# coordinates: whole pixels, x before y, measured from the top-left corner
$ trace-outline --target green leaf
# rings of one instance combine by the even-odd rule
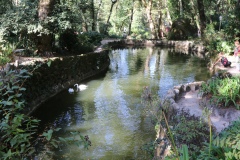
[[[27,90],[25,89],[27,88],[21,88],[18,90],[23,91]]]
[[[61,130],[61,128],[56,128],[55,131],[57,131]]]
[[[51,62],[53,61],[49,60],[47,63],[48,67],[52,66],[51,65]]]
[[[19,86],[12,86],[13,91],[15,89],[19,89]]]
[[[179,158],[182,160],[189,160],[189,156],[188,149],[187,145],[184,144],[182,147],[182,151],[180,152],[182,152],[182,156]]]
[[[58,148],[58,144],[56,142],[52,141],[53,142],[49,142],[56,148]]]
[[[53,130],[51,129],[49,130],[47,131],[49,132],[44,132],[43,135],[43,137],[44,135],[49,142],[52,136]]]
[[[13,102],[11,101],[4,101],[0,102],[0,104],[2,104],[6,106],[13,105]]]
[[[14,136],[13,140],[12,138],[10,142],[12,148],[17,142],[17,140]]]

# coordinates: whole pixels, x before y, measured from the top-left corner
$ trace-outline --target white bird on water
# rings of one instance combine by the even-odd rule
[[[87,85],[81,84],[82,85],[74,84],[76,85],[73,85],[77,87],[77,91],[81,91],[86,89],[87,87]]]
[[[73,93],[74,91],[74,89],[73,88],[69,88],[68,91],[69,93]]]

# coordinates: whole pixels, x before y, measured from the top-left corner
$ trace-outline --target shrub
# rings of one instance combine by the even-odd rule
[[[23,113],[25,105],[25,101],[22,95],[26,88],[22,87],[26,79],[30,77],[31,73],[23,69],[11,71],[0,74],[0,138],[0,159],[8,160],[9,159],[25,159],[29,157],[32,157],[34,152],[36,152],[36,144],[44,142],[43,144],[45,150],[42,150],[42,153],[46,154],[48,149],[52,147],[56,148],[63,143],[67,144],[69,143],[73,143],[77,145],[83,145],[87,147],[91,144],[87,136],[83,137],[80,133],[76,132],[76,133],[72,132],[70,137],[65,138],[59,137],[57,139],[53,138],[54,131],[60,130],[60,128],[47,130],[38,136],[36,134],[38,130],[39,120],[29,116]],[[76,140],[75,136],[80,136]]]
[[[202,160],[208,159],[215,160],[236,160],[240,159],[240,132],[239,134],[240,126],[240,119],[234,121],[229,127],[224,130],[218,135],[214,138],[210,153],[209,152],[209,146],[207,143],[205,149],[201,151],[202,152],[198,155],[197,159]]]
[[[204,122],[203,122],[197,117],[191,115],[187,112],[182,110],[176,110],[174,114],[169,121],[169,125],[173,126],[171,130],[174,136],[174,138],[178,148],[180,148],[182,144],[183,144],[187,145],[189,152],[190,157],[195,157],[203,147],[205,142],[207,142],[209,138],[209,130],[208,125]]]
[[[87,37],[88,42],[92,44],[97,45],[101,42],[104,37],[104,35],[100,34],[101,33],[94,31],[90,31],[92,32],[86,32],[82,33],[82,35]]]
[[[210,101],[224,107],[226,107],[233,104],[237,109],[240,109],[239,103],[240,97],[240,80],[238,77],[224,78],[223,79],[218,77],[217,78],[213,78],[206,83],[203,84],[200,89],[200,92],[204,94],[204,95],[208,95],[211,99]]]

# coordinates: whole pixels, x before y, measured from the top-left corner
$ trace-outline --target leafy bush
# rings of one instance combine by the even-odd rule
[[[231,47],[231,42],[223,41],[221,41],[217,43],[217,51],[222,52],[226,54],[230,54],[233,50],[232,45]]]
[[[174,152],[172,153],[164,159],[175,159],[183,157],[183,155],[187,157],[190,155],[192,157],[196,157],[199,153],[199,152],[203,147],[205,142],[207,142],[209,138],[209,128],[207,123],[203,122],[197,117],[190,115],[190,113],[183,110],[179,110],[169,107],[169,104],[167,100],[160,100],[158,96],[152,94],[147,86],[144,90],[142,97],[142,103],[145,109],[145,112],[151,116],[152,122],[156,123],[155,130],[160,133],[160,130],[164,130],[164,133],[161,133],[161,137],[156,140],[155,144],[160,144],[161,141],[161,145],[162,153],[167,151],[162,148],[167,147],[167,145],[171,144],[171,150]],[[168,142],[163,144],[163,141]],[[178,154],[182,152],[182,155]],[[183,147],[182,145],[186,145]]]
[[[226,152],[224,153],[225,157],[225,159],[240,159],[240,117],[239,119],[233,122],[232,123],[229,127],[224,130],[214,139],[213,144],[224,149]]]
[[[29,116],[23,113],[25,105],[25,101],[22,95],[26,88],[22,87],[26,79],[30,77],[31,73],[23,69],[11,71],[4,73],[0,74],[0,138],[0,159],[8,160],[9,159],[25,159],[28,157],[32,157],[34,152],[36,152],[36,145],[43,142],[44,146],[46,146],[42,152],[45,153],[51,146],[56,148],[63,143],[73,143],[77,145],[83,145],[87,147],[91,144],[88,138],[84,137],[78,133],[72,133],[72,137],[63,138],[59,137],[57,139],[53,138],[54,131],[58,131],[60,129],[50,129],[46,131],[38,136],[36,135],[38,128],[39,120]],[[81,136],[76,139],[75,136]]]
[[[208,159],[215,160],[236,160],[240,159],[240,132],[239,134],[240,128],[240,119],[234,121],[229,127],[224,130],[217,136],[215,138],[213,141],[213,145],[211,146],[211,150],[209,154],[209,146],[207,143],[205,149],[201,151],[201,152],[197,158],[197,159],[202,160]]]
[[[0,66],[2,66],[11,61],[12,52],[14,48],[13,44],[12,47],[9,43],[9,45],[4,45],[0,46]]]
[[[75,31],[71,29],[69,29],[65,30],[61,35],[60,33],[59,42],[60,47],[64,50],[72,51],[77,50],[78,44],[78,37]]]
[[[191,115],[187,112],[182,110],[178,110],[171,118],[169,121],[169,125],[173,126],[171,130],[174,136],[175,141],[178,148],[180,148],[182,144],[185,144],[188,148],[190,157],[195,157],[203,147],[204,146],[204,142],[207,142],[209,138],[209,130],[208,125],[204,122],[203,122],[197,117]]]
[[[201,89],[200,87],[200,92],[206,95],[210,96],[212,104],[213,103],[215,103],[220,105],[226,107],[232,104],[238,109],[240,109],[239,103],[240,97],[240,80],[238,77],[226,78],[222,79],[217,77],[210,80],[206,83],[202,84]]]
[[[77,33],[79,32],[72,30],[74,29],[68,29],[62,33],[59,38],[59,44],[61,49],[64,50],[78,54],[80,53],[84,53],[93,51],[95,45],[99,44],[103,38],[103,37],[104,36],[97,32],[91,32]]]
[[[100,43],[104,37],[104,35],[100,34],[101,33],[94,31],[90,31],[92,32],[86,32],[82,33],[82,35],[88,37],[87,39],[89,43],[96,45]]]

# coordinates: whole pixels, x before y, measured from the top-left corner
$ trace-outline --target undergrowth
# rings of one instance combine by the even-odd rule
[[[71,132],[71,135],[68,137],[58,137],[54,138],[53,135],[56,132],[60,130],[60,128],[51,128],[38,135],[38,130],[39,120],[33,117],[31,117],[23,113],[25,106],[25,101],[22,96],[26,89],[23,85],[26,79],[32,75],[32,72],[22,69],[12,70],[8,72],[1,72],[0,77],[0,141],[0,159],[8,160],[13,159],[25,159],[30,158],[31,160],[34,156],[34,153],[36,153],[36,146],[41,143],[43,147],[38,153],[40,159],[46,155],[50,155],[53,153],[49,152],[52,148],[57,148],[62,144],[66,145],[70,143],[87,147],[91,144],[88,137],[84,137],[78,132]]]
[[[218,77],[210,79],[207,83],[203,83],[200,89],[200,92],[205,96],[211,97],[210,98],[210,102],[216,104],[221,107],[228,107],[232,105],[237,109],[239,110],[240,108],[240,79],[237,77],[229,77],[223,78]]]

